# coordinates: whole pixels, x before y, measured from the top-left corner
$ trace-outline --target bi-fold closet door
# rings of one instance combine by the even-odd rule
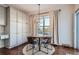
[[[27,36],[29,32],[28,29],[29,29],[28,26],[29,25],[28,18],[26,14],[18,10],[11,8],[10,11],[10,47],[14,47],[24,43],[27,42]]]
[[[16,39],[17,33],[17,28],[16,30],[17,26],[17,21],[16,23],[17,17],[17,10],[12,8],[10,8],[10,47],[14,47],[17,46],[17,37]]]
[[[27,37],[29,34],[29,21],[28,16],[25,16],[27,15],[23,13],[23,15],[22,13],[23,17],[22,20],[23,18],[22,29],[22,33],[23,39],[22,37],[23,40],[22,41],[23,43],[27,42]]]
[[[18,11],[17,12],[17,29],[16,27],[17,31],[17,43],[18,45],[22,44],[22,12]]]

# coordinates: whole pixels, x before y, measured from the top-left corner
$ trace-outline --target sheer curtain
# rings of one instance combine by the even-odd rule
[[[51,44],[55,44],[58,45],[59,43],[59,34],[58,29],[59,31],[58,26],[58,19],[59,11],[57,9],[56,11],[52,11],[54,12],[49,13],[50,19],[50,30],[52,38],[51,40]]]
[[[33,15],[31,16],[30,17],[30,35],[32,36],[36,36],[37,34],[37,24],[39,17],[38,15]]]

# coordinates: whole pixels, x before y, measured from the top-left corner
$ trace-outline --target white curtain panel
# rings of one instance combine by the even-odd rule
[[[54,15],[53,21],[54,19],[54,26],[53,24],[54,28],[53,26],[54,30],[54,44],[60,45],[59,44],[59,33],[58,20],[58,16],[59,10],[55,10],[57,11],[54,11],[53,15]]]

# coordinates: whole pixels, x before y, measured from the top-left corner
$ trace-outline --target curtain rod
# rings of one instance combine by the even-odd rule
[[[50,12],[43,12],[39,14],[45,14]],[[39,15],[38,13],[37,15]]]
[[[38,14],[40,13],[34,14],[31,15],[40,15],[50,13],[48,12],[44,12],[42,13]]]
[[[39,14],[40,13],[34,14],[31,15],[38,15],[50,13],[52,11],[48,12],[50,11],[46,12],[43,12]],[[57,11],[59,11],[60,13],[61,9],[58,10],[54,10]]]

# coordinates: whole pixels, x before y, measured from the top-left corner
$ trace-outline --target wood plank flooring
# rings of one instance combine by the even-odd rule
[[[54,55],[79,55],[79,51],[75,49],[66,47],[58,46],[53,46],[55,47],[55,51]],[[23,55],[22,51],[23,47],[28,43],[24,43],[26,44],[23,44],[17,47],[10,49],[4,48],[0,48],[0,55]]]

